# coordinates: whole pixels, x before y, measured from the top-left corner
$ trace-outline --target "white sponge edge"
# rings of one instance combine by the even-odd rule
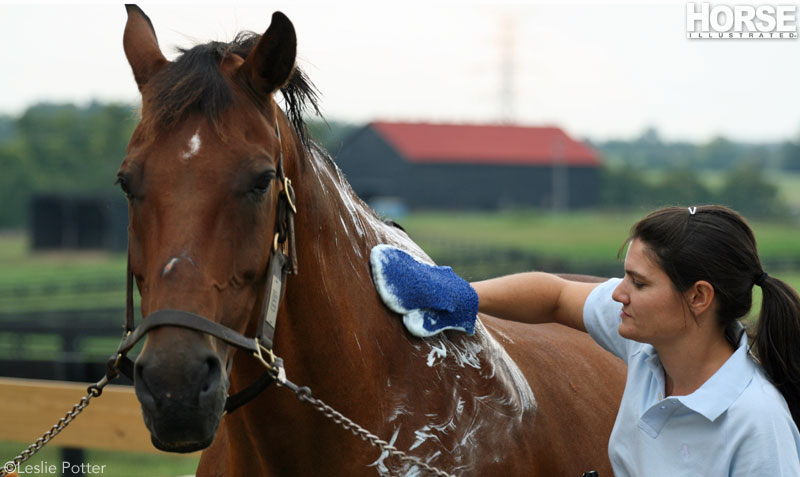
[[[466,332],[464,328],[456,326],[449,326],[440,328],[430,331],[424,328],[424,316],[425,310],[415,309],[403,315],[403,322],[408,331],[413,335],[417,337],[424,338],[434,336],[442,331],[451,329]]]
[[[380,244],[373,247],[370,256],[370,261],[372,268],[373,281],[378,292],[386,306],[396,313],[405,314],[410,311],[403,307],[393,288],[387,281],[384,274],[384,266],[388,261],[383,251],[393,249],[393,247],[385,244]],[[420,328],[422,322],[420,320]]]

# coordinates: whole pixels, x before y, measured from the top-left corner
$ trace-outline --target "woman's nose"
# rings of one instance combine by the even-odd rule
[[[612,299],[623,304],[627,304],[629,297],[625,288],[625,281],[623,280],[614,290],[612,294]]]

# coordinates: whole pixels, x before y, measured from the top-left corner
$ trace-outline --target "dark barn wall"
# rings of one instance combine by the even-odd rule
[[[127,244],[127,205],[123,199],[118,198],[114,199],[48,195],[34,197],[31,202],[30,224],[32,247],[36,250],[61,249],[93,249],[124,250]]]
[[[358,196],[367,201],[380,197],[398,197],[411,209],[479,209],[488,210],[511,207],[553,207],[552,187],[554,179],[552,166],[493,165],[461,163],[410,163],[373,129],[367,126],[353,133],[346,141],[335,159]],[[599,168],[566,166],[564,171],[568,188],[565,208],[579,208],[597,205],[599,198]]]
[[[553,203],[553,168],[548,166],[501,166],[466,164],[413,164],[406,186],[407,191],[403,196],[410,208],[493,209],[511,207],[551,207]],[[577,208],[597,205],[599,172],[596,168],[585,167],[579,168],[567,168],[568,199],[565,206],[569,208]]]
[[[600,167],[571,167],[568,169],[569,193],[569,208],[584,208],[598,206],[600,201]]]
[[[401,156],[379,135],[369,127],[365,127],[355,132],[345,143],[343,147],[337,155],[335,161],[342,170],[356,193],[362,199],[368,201],[375,197],[386,196],[404,196],[405,180],[409,170],[409,166]]]

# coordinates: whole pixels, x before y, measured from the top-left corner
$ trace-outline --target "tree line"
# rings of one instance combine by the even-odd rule
[[[778,186],[768,178],[767,171],[790,173],[800,172],[800,142],[793,141],[771,144],[756,144],[738,143],[720,136],[702,144],[663,141],[655,129],[649,128],[633,141],[612,141],[590,144],[600,151],[604,159],[601,199],[602,204],[609,207],[658,206],[669,204],[697,204],[718,203],[728,205],[748,216],[759,217],[783,217],[790,213],[789,207],[780,196]],[[708,177],[716,177],[716,181],[710,181]]]
[[[589,144],[600,151],[605,161],[601,186],[601,205],[608,207],[627,207],[676,202],[683,203],[721,202],[734,207],[748,215],[779,215],[787,211],[778,196],[776,187],[768,182],[763,173],[764,168],[800,171],[800,141],[763,145],[741,144],[722,138],[701,144],[662,141],[655,130],[647,130],[637,139],[630,141],[609,141]],[[26,223],[30,198],[35,194],[69,194],[83,196],[104,196],[118,193],[113,186],[116,171],[124,155],[127,143],[138,120],[135,108],[127,104],[95,103],[83,106],[68,104],[40,104],[32,106],[18,116],[0,116],[0,228],[21,227]],[[335,156],[346,137],[359,126],[340,122],[315,120],[308,123],[312,136]],[[726,171],[721,187],[711,188],[702,180],[700,171]]]

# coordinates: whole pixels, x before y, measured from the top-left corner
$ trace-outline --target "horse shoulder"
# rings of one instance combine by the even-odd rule
[[[482,315],[483,324],[519,367],[531,387],[537,403],[537,412],[532,426],[533,446],[537,454],[548,456],[537,461],[581,463],[584,467],[575,469],[577,475],[591,467],[610,470],[606,448],[624,387],[625,367],[622,361],[601,348],[585,333],[556,324],[531,325],[502,320]],[[549,470],[561,474],[565,469],[555,467]]]

